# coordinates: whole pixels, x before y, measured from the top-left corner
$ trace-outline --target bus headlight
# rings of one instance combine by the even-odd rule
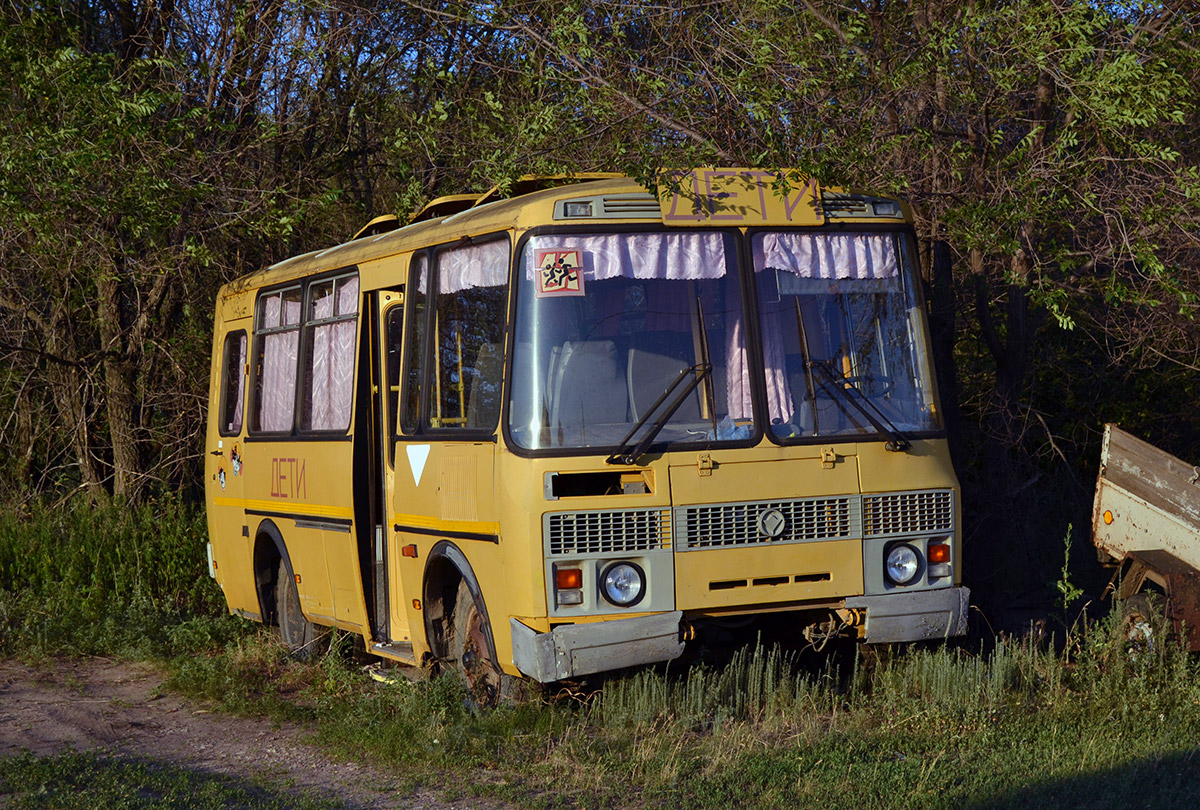
[[[617,607],[630,607],[639,603],[645,595],[645,576],[641,567],[631,562],[622,561],[611,564],[601,574],[601,589],[605,599]]]
[[[898,544],[891,547],[887,554],[885,562],[885,568],[888,579],[897,585],[907,585],[915,579],[920,569],[920,557],[916,549],[907,544]]]

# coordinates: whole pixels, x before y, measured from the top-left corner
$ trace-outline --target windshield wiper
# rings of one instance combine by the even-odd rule
[[[820,383],[823,389],[839,396],[845,401],[853,405],[874,428],[887,439],[884,449],[895,452],[903,452],[911,449],[911,442],[886,416],[875,404],[853,385],[844,385],[826,363],[810,362],[809,367],[810,371],[821,371]]]
[[[607,464],[634,465],[688,397],[712,371],[712,365],[708,363],[699,363],[682,370],[621,441],[616,451],[605,460]],[[649,421],[667,398],[686,381],[692,375],[691,381],[680,390],[658,417],[639,443],[630,450],[630,443],[633,438]]]

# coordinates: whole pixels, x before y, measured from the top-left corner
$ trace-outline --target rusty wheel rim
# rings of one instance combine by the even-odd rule
[[[466,635],[462,657],[460,663],[468,688],[479,702],[486,705],[494,705],[499,693],[499,678],[493,662],[488,641],[487,630],[483,615],[473,603],[469,608],[469,612],[466,625]]]

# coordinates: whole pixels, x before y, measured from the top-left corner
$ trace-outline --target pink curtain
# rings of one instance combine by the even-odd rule
[[[227,373],[236,379],[236,391],[232,405],[232,412],[229,417],[226,427],[226,432],[240,432],[242,425],[245,381],[246,377],[244,370],[246,362],[247,340],[244,332],[238,336],[234,357],[230,359]]]
[[[349,319],[313,326],[310,359],[312,363],[309,428],[313,430],[344,430],[349,427],[352,405],[356,320]],[[313,300],[312,321],[333,317],[336,297],[336,315],[349,317],[357,314],[358,292],[357,276],[335,279],[335,290],[329,290]]]
[[[299,324],[301,303],[298,296],[283,301],[282,294],[265,298],[261,328],[267,328],[295,325],[296,329],[263,335],[262,374],[262,388],[259,403],[259,430],[271,432],[291,430],[294,414],[295,390],[299,341]]]

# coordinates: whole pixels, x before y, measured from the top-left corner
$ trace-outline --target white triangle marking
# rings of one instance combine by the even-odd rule
[[[430,451],[431,445],[408,445],[406,449],[410,464],[410,468],[414,478],[415,485],[419,486]]]

